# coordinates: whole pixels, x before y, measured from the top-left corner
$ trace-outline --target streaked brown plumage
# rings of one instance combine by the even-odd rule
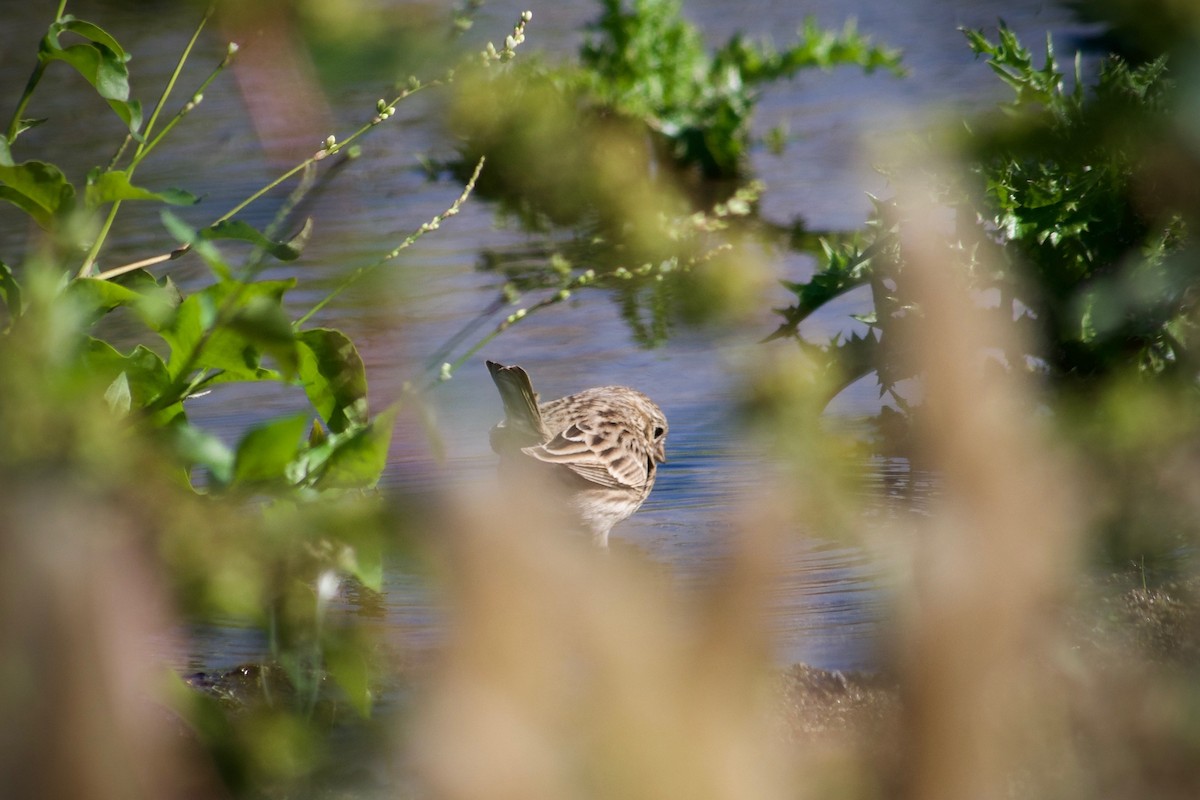
[[[597,544],[606,545],[610,528],[632,515],[642,504],[654,485],[658,464],[664,462],[667,421],[661,409],[642,392],[623,386],[599,387],[540,404],[527,374],[520,366],[504,366],[488,360],[487,365],[504,403],[506,418],[491,430],[491,445],[505,463],[547,474],[563,491],[576,523],[593,537]]]

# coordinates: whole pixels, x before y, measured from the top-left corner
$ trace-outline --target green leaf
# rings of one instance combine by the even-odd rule
[[[290,319],[283,309],[279,298],[260,296],[251,298],[228,322],[228,330],[243,337],[247,342],[275,359],[284,375],[290,377],[296,374],[299,364],[299,357],[294,330]]]
[[[189,468],[198,466],[206,469],[216,484],[220,486],[228,485],[233,476],[234,453],[222,442],[210,433],[202,430],[179,418],[178,422],[169,428],[171,444],[178,455]]]
[[[72,208],[75,191],[62,172],[54,165],[38,161],[27,161],[17,165],[0,163],[0,198],[16,205],[27,213],[44,229],[51,228],[56,217]]]
[[[161,285],[145,270],[137,270],[116,280],[105,280],[93,278],[79,278],[68,284],[67,295],[80,306],[86,315],[97,318],[120,306],[130,307],[148,326],[157,331],[171,319],[174,311],[181,301],[177,289],[169,281]]]
[[[273,241],[247,223],[239,220],[226,220],[200,230],[197,235],[204,239],[229,239],[249,242],[262,249],[281,261],[291,261],[299,257],[311,233],[312,224],[309,218],[298,233],[287,242]]]
[[[113,170],[89,176],[85,194],[85,202],[88,208],[95,208],[106,203],[121,200],[151,200],[163,202],[173,205],[192,205],[198,202],[199,198],[185,191],[177,189],[168,189],[157,192],[133,185],[130,181],[128,173],[123,170]]]
[[[206,263],[214,275],[222,282],[232,281],[232,270],[222,257],[216,246],[204,239],[187,223],[167,209],[163,209],[161,216],[162,221],[169,233],[184,245],[192,248]]]
[[[145,408],[159,398],[171,385],[172,381],[163,361],[156,353],[142,345],[137,346],[127,355],[121,353],[105,341],[89,337],[85,358],[87,369],[101,381],[110,383],[109,392],[118,391],[127,396],[120,398],[127,408]],[[115,386],[118,382],[123,382],[123,387]],[[106,397],[112,404],[112,400],[107,392]]]
[[[123,62],[116,58],[113,53],[102,45],[94,44],[80,44],[62,48],[55,43],[44,47],[40,55],[44,61],[63,61],[75,68],[96,90],[101,97],[107,100],[125,101],[129,96],[128,72]]]
[[[398,406],[394,404],[374,418],[369,425],[329,439],[323,447],[328,449],[328,456],[319,466],[319,475],[315,483],[318,488],[366,488],[376,485],[385,467]]]
[[[234,462],[233,484],[244,484],[285,480],[287,467],[297,456],[308,421],[307,413],[274,420],[250,430],[238,444]]]
[[[20,316],[22,312],[22,293],[20,285],[17,281],[10,267],[0,260],[0,295],[3,299],[11,320]]]
[[[178,379],[184,369],[208,369],[222,371],[212,382],[253,381],[279,378],[277,374],[263,367],[262,356],[269,353],[288,377],[295,374],[299,363],[294,330],[282,307],[283,294],[295,284],[294,279],[243,284],[232,280],[212,285],[186,298],[180,306],[171,322],[159,331],[172,350],[169,365],[173,376]]]
[[[168,210],[164,209],[160,215],[164,226],[167,230],[169,234],[181,243],[189,245],[194,243],[197,238],[197,234],[195,230],[182,219]]]
[[[173,380],[178,380],[192,353],[196,350],[206,331],[203,309],[206,299],[202,294],[193,294],[182,301],[169,323],[158,331],[170,348],[170,357],[168,363],[168,370]]]
[[[52,29],[65,30],[70,31],[97,44],[102,45],[112,52],[116,58],[123,62],[129,61],[131,56],[118,42],[113,36],[95,24],[82,20],[77,19],[70,15],[65,15],[52,25]]]
[[[340,641],[338,637],[325,640],[322,654],[327,671],[342,690],[349,703],[364,718],[369,717],[373,701],[370,683],[371,671],[365,655],[366,649],[360,641]]]
[[[328,329],[309,329],[298,334],[299,369],[298,377],[311,403],[333,433],[340,433],[348,428],[365,425],[368,419],[366,374],[363,362],[352,341],[339,331]]]
[[[14,132],[14,139],[21,134],[25,132],[41,125],[47,122],[47,118],[21,118],[18,122]],[[7,163],[11,163],[11,158]],[[1,159],[0,163],[5,163]]]
[[[130,57],[114,38],[98,26],[67,16],[51,25],[39,48],[39,58],[42,62],[61,61],[69,64],[87,80],[125,123],[130,132],[136,136],[142,121],[140,102],[129,100],[129,75],[125,65]],[[63,47],[57,38],[65,30],[86,38],[88,42]]]
[[[111,411],[123,416],[130,412],[132,400],[127,373],[121,372],[105,391],[104,398]]]
[[[383,565],[383,552],[377,536],[358,536],[351,546],[345,548],[339,553],[338,566],[361,583],[367,588],[377,592],[382,591]]]
[[[143,119],[140,101],[135,100],[127,102],[111,100],[107,103],[126,125],[134,139],[140,141],[142,137],[139,132]]]

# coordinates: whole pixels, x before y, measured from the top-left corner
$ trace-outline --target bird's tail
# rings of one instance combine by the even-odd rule
[[[547,437],[538,405],[538,399],[527,374],[520,366],[506,366],[487,360],[487,366],[501,396],[506,414],[505,426],[513,432],[528,435],[535,444],[544,441]]]

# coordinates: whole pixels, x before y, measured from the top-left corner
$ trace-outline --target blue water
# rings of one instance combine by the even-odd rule
[[[741,438],[730,411],[740,380],[731,367],[759,347],[791,347],[787,342],[755,344],[775,323],[768,308],[788,304],[788,294],[770,284],[760,318],[718,335],[686,330],[653,351],[637,347],[611,298],[593,291],[525,321],[487,346],[474,363],[435,391],[446,461],[436,462],[424,432],[414,419],[401,417],[385,485],[410,487],[479,479],[494,468],[486,434],[501,412],[482,359],[524,364],[546,398],[609,382],[636,386],[656,399],[670,418],[669,461],[644,509],[615,532],[613,537],[670,566],[683,584],[704,578],[723,559],[734,515],[764,469],[765,456]],[[940,0],[816,0],[808,2],[692,0],[687,11],[715,42],[737,30],[785,42],[807,12],[829,27],[855,16],[862,31],[903,50],[910,77],[864,76],[851,69],[808,74],[767,91],[756,122],[760,131],[785,122],[790,143],[782,156],[756,150],[752,168],[768,182],[761,214],[779,225],[802,219],[811,230],[857,228],[871,207],[866,192],[887,196],[887,181],[873,170],[865,143],[887,141],[933,114],[983,107],[1005,95],[1002,85],[969,52],[957,26],[992,26],[1000,15],[1032,45],[1053,29],[1063,42],[1081,30],[1057,4],[1032,0],[947,3]],[[424,361],[491,302],[503,278],[478,268],[480,252],[512,253],[540,240],[501,224],[487,202],[473,201],[456,217],[325,312],[321,322],[344,329],[358,344],[368,367],[376,409],[398,397],[403,382],[421,378]],[[430,182],[415,165],[418,154],[447,157],[453,152],[436,118],[437,98],[419,98],[363,142],[368,156],[349,166],[315,202],[315,234],[303,259],[281,272],[301,275],[298,308],[317,299],[344,270],[370,262],[452,201],[460,187],[448,181]],[[205,197],[201,205],[180,214],[201,224],[279,173],[278,147],[316,148],[328,133],[353,130],[387,91],[388,76],[364,74],[356,87],[324,96],[328,108],[303,109],[280,142],[260,139],[249,111],[273,98],[239,93],[239,84],[228,74],[210,88],[200,109],[179,127],[168,153],[147,161],[139,177],[149,185],[184,187]],[[803,661],[826,668],[869,668],[879,634],[886,582],[882,567],[863,543],[840,541],[819,530],[790,530],[784,571],[771,593],[770,617],[781,662]],[[153,97],[189,32],[192,6],[72,3],[73,14],[104,21],[134,54],[135,93]],[[70,95],[42,98],[29,112],[52,120],[21,141],[32,151],[68,142],[76,174],[110,156],[119,127],[103,105],[78,108]],[[535,12],[526,47],[564,56],[578,47],[580,25],[595,15],[595,3],[574,0],[549,2],[498,0],[484,6],[472,35],[501,40],[522,8]],[[250,424],[281,410],[303,407],[303,399],[287,390],[234,388],[192,402],[191,416],[231,441]],[[419,647],[437,641],[440,617],[419,577],[395,569],[387,579],[386,619]],[[32,64],[39,22],[26,14],[0,29],[0,109],[10,110]],[[189,668],[225,667],[256,656],[263,646],[261,636],[233,629],[195,629]],[[153,214],[129,208],[104,267],[171,249],[172,245]],[[763,251],[775,278],[799,281],[812,271],[811,257],[768,244]],[[805,324],[810,336],[854,329],[846,315],[862,307],[853,295]],[[182,85],[195,85],[223,52],[223,39],[215,29],[203,38]],[[879,403],[873,383],[865,380],[837,400],[835,414],[871,412]],[[0,208],[0,244],[12,249],[25,235]],[[260,225],[271,217],[277,197],[251,212],[249,220]],[[170,267],[185,286],[198,273],[195,265]],[[65,115],[88,119],[87,130],[53,123]],[[877,485],[889,492],[888,472],[898,465],[882,463]],[[380,14],[402,14],[399,0]],[[864,531],[880,522],[867,513]]]

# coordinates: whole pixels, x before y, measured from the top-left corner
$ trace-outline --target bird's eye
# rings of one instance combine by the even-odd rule
[[[653,430],[653,438],[657,440],[663,436],[665,432],[662,426],[656,426]]]

